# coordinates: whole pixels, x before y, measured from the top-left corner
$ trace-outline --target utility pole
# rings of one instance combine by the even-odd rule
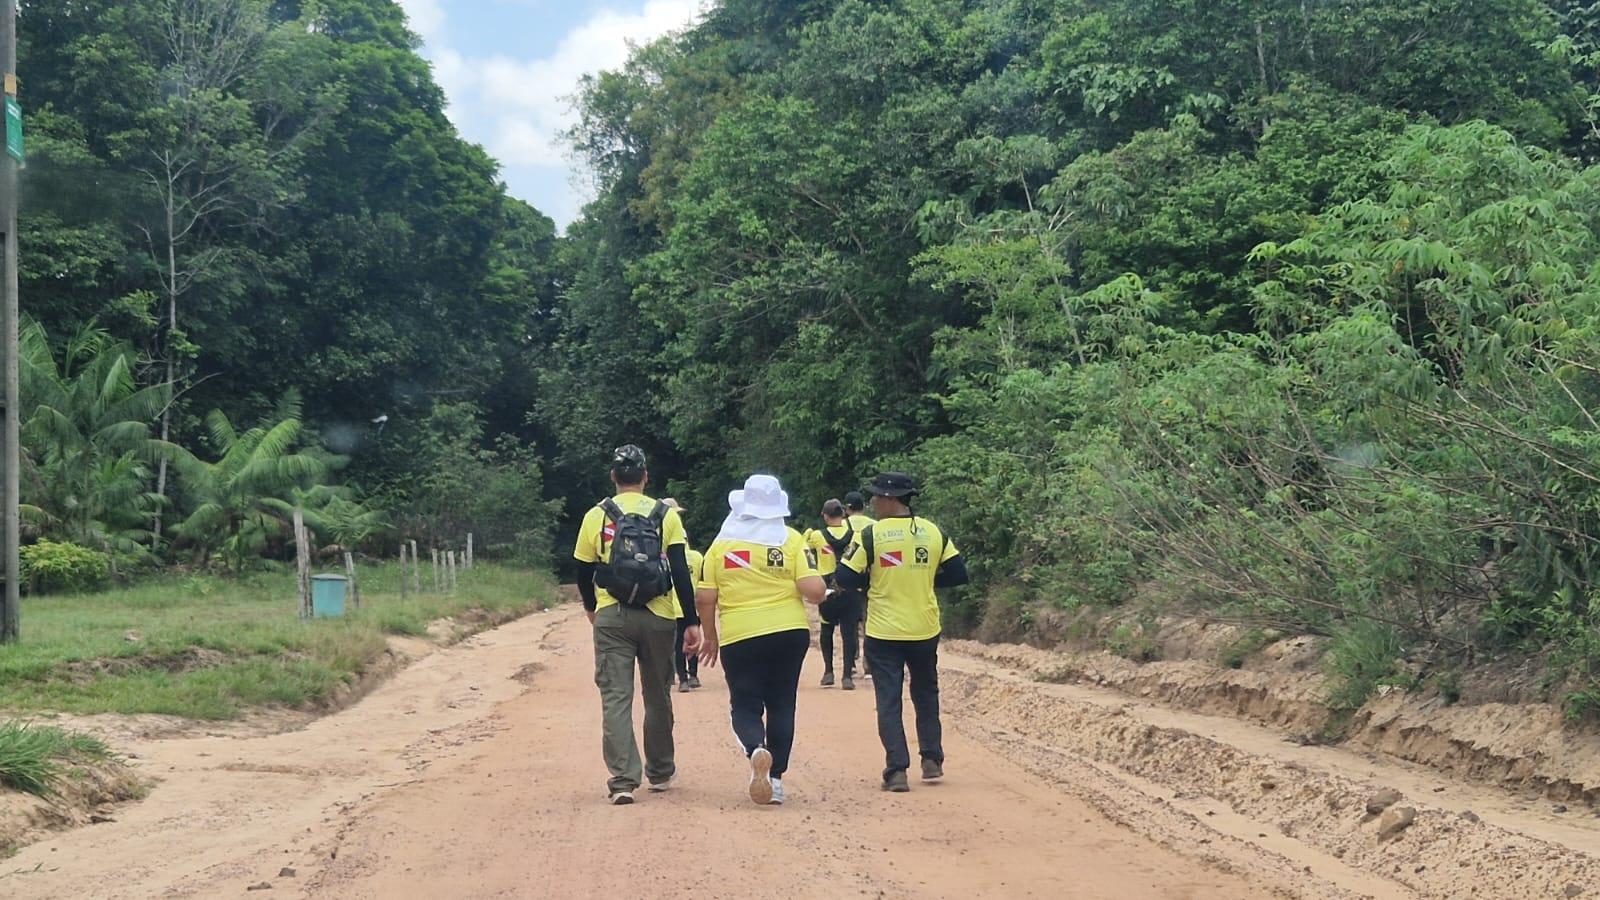
[[[0,605],[0,644],[16,642],[20,637],[20,571],[19,548],[20,463],[18,339],[18,170],[22,153],[21,111],[17,101],[16,56],[16,0],[0,0],[0,73],[4,80],[4,123],[5,151],[0,153],[0,228],[3,232],[3,271],[0,275],[0,293],[4,293],[0,311],[0,354],[3,358],[4,402],[3,447],[0,457],[3,485],[4,577],[3,601]]]

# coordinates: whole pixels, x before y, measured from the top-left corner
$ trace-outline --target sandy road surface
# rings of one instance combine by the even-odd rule
[[[214,737],[149,742],[137,748],[143,768],[164,781],[148,799],[119,811],[115,821],[60,835],[0,864],[0,895],[6,898],[299,896],[316,897],[900,897],[1249,898],[1273,894],[1260,880],[1208,866],[1128,831],[960,730],[948,728],[948,782],[902,795],[883,794],[875,787],[881,756],[873,730],[872,693],[819,689],[814,655],[803,680],[796,757],[786,782],[791,798],[786,808],[754,807],[743,794],[743,763],[732,745],[720,672],[698,694],[677,695],[680,787],[621,809],[605,805],[587,627],[575,608],[521,620],[419,660],[357,706],[293,732],[260,738]]]

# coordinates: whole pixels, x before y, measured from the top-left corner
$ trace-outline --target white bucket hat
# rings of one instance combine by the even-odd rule
[[[730,510],[740,516],[761,519],[785,518],[790,515],[789,499],[776,476],[756,474],[747,478],[744,489],[730,492],[729,497]]]
[[[723,524],[718,536],[719,540],[743,540],[770,546],[781,546],[787,540],[787,527],[784,520],[790,514],[789,499],[777,478],[770,475],[756,474],[748,477],[743,489],[730,492],[728,496],[730,511]]]

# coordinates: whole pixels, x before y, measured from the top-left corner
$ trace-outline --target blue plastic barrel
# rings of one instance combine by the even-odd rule
[[[315,618],[334,617],[342,617],[347,589],[347,579],[344,575],[330,574],[312,575],[312,598],[313,614]]]

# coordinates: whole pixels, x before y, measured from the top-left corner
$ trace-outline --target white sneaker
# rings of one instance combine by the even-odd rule
[[[632,791],[620,791],[610,794],[609,801],[613,805],[629,805],[634,803],[634,797]]]
[[[771,753],[765,747],[759,747],[750,755],[751,777],[749,788],[749,794],[753,802],[759,805],[768,805],[774,796],[773,783],[770,774],[772,763]]]
[[[771,779],[772,793],[769,804],[774,805],[783,805],[785,801],[785,793],[780,779],[776,778]]]
[[[651,792],[658,793],[664,792],[670,789],[676,777],[675,775],[667,778],[659,782],[652,782],[647,789]]]

